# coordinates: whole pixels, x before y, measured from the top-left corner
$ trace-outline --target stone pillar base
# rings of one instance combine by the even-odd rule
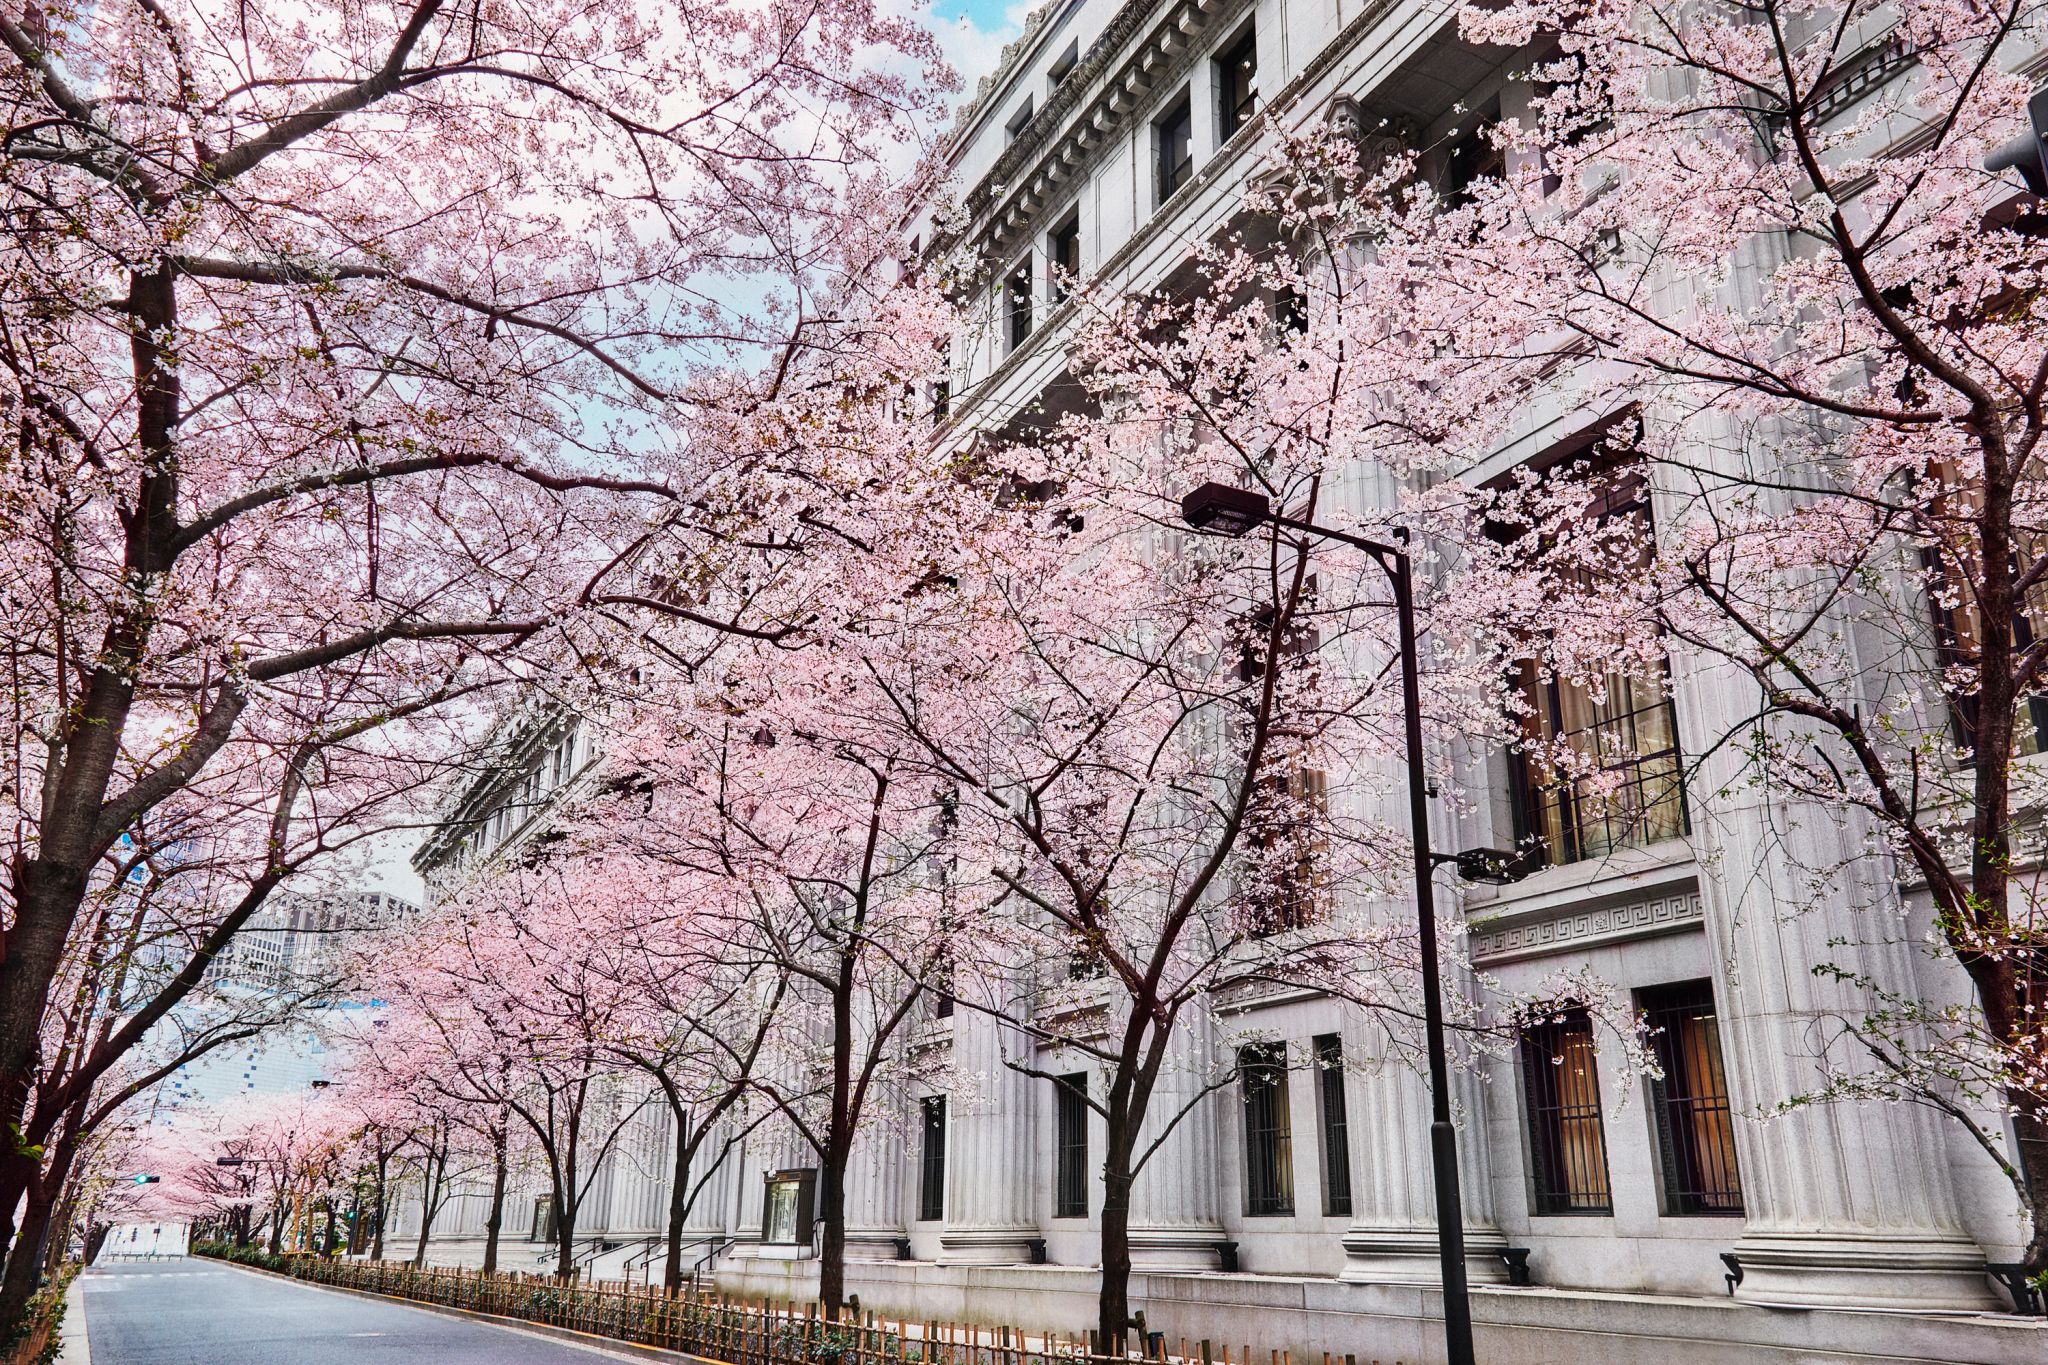
[[[1030,1263],[1033,1243],[1041,1236],[1035,1226],[990,1227],[948,1228],[941,1233],[939,1264],[966,1265],[1015,1265]]]
[[[845,1239],[845,1253],[847,1261],[874,1262],[893,1262],[899,1259],[898,1241],[906,1237],[901,1231],[888,1229],[849,1229]]]
[[[1982,1249],[1965,1238],[1898,1237],[1784,1233],[1759,1233],[1742,1236],[1733,1249],[1743,1274],[1734,1292],[1736,1299],[1757,1304],[1808,1307],[1903,1309],[1925,1311],[1975,1311],[2002,1306],[1986,1278]]]
[[[1222,1245],[1227,1239],[1221,1229],[1212,1226],[1176,1228],[1131,1228],[1128,1236],[1133,1271],[1216,1271],[1223,1265]]]
[[[1434,1224],[1391,1227],[1356,1225],[1346,1230],[1341,1240],[1347,1258],[1338,1278],[1346,1282],[1440,1286],[1441,1280],[1441,1254]],[[1496,1228],[1467,1228],[1464,1237],[1467,1281],[1471,1284],[1505,1284],[1508,1279],[1507,1267],[1499,1252],[1509,1244]]]

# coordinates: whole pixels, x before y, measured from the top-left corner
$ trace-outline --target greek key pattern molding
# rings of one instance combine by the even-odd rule
[[[1683,929],[1702,921],[1703,909],[1699,893],[1690,890],[1666,896],[1562,914],[1496,928],[1476,928],[1472,938],[1473,960],[1482,961],[1529,956],[1592,943],[1655,935]]]

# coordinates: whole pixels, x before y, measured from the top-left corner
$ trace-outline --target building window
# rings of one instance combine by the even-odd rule
[[[1551,1021],[1526,1027],[1521,1034],[1520,1050],[1533,1182],[1532,1212],[1539,1215],[1602,1214],[1612,1212],[1594,1042],[1590,1017],[1581,1006],[1558,1009]]]
[[[1340,1036],[1332,1034],[1317,1036],[1313,1041],[1322,1124],[1325,1215],[1349,1217],[1353,1212],[1344,1065]]]
[[[1253,883],[1243,901],[1244,929],[1251,937],[1262,938],[1313,925],[1323,917],[1323,858],[1327,851],[1327,778],[1321,770],[1294,766],[1281,773],[1261,780],[1247,816],[1245,839],[1255,861]]]
[[[919,1220],[924,1221],[938,1221],[944,1218],[946,1162],[946,1097],[931,1096],[921,1099],[922,1119],[922,1146],[920,1178]]]
[[[1216,59],[1220,103],[1219,122],[1222,140],[1226,141],[1253,119],[1257,109],[1257,58],[1254,32],[1248,29],[1242,38]]]
[[[1294,1212],[1287,1073],[1284,1043],[1252,1045],[1239,1050],[1239,1071],[1243,1096],[1247,1216],[1286,1216]]]
[[[1637,999],[1649,1027],[1661,1078],[1652,1082],[1653,1116],[1664,1181],[1666,1212],[1673,1215],[1740,1215],[1743,1207],[1730,1104],[1710,981],[1701,980],[1642,991]]]
[[[1056,1082],[1056,1179],[1054,1216],[1060,1218],[1084,1218],[1088,1216],[1088,1132],[1089,1110],[1086,1094],[1087,1077],[1083,1072],[1060,1077]]]
[[[1539,842],[1550,863],[1561,865],[1681,835],[1687,830],[1682,768],[1673,708],[1663,679],[1616,673],[1585,681],[1549,676],[1532,661],[1522,662],[1520,684],[1526,707],[1520,758],[1512,773],[1518,839]],[[1632,522],[1640,533],[1644,568],[1648,567],[1651,526],[1647,482],[1637,473],[1614,479],[1588,511],[1589,520],[1602,523]]]
[[[1057,59],[1053,62],[1048,71],[1048,93],[1056,90],[1078,66],[1079,56],[1078,38],[1070,41]]]
[[[1010,275],[1005,286],[1008,348],[1013,352],[1022,346],[1030,335],[1034,325],[1033,312],[1033,275],[1031,258],[1028,253]]]
[[[1497,103],[1476,112],[1456,133],[1444,155],[1443,169],[1437,180],[1439,199],[1447,209],[1469,203],[1475,185],[1483,179],[1503,177],[1506,168],[1505,155],[1492,133],[1500,121]]]
[[[1162,205],[1192,177],[1193,165],[1191,103],[1184,92],[1175,104],[1154,123],[1157,204]]]
[[[1023,103],[1012,115],[1005,125],[1007,141],[1013,142],[1019,138],[1031,121],[1034,113],[1033,101],[1028,96]]]
[[[763,1223],[763,1241],[770,1244],[807,1246],[812,1242],[815,1193],[815,1170],[807,1168],[770,1172],[766,1178],[766,1200]]]
[[[1981,664],[1983,631],[1977,595],[1997,577],[1984,569],[1982,555],[1968,544],[1931,544],[1924,553],[1929,603],[1935,624],[1936,658],[1944,670],[1974,676]],[[1929,504],[1929,512],[1964,526],[1972,523],[1982,512],[1982,487],[1969,485],[1947,461],[1935,461],[1925,475],[1939,490]],[[2048,752],[2048,695],[2038,691],[2016,701],[2011,730],[2015,757]],[[2012,649],[2025,652],[2048,632],[2048,598],[2037,585],[2016,602],[2011,617]],[[1975,687],[1949,695],[1951,730],[1957,747],[1974,752],[1980,720],[1980,691]],[[2015,570],[2004,577],[2012,587],[2018,567],[2038,555],[2042,544],[2040,534],[2015,525]]]
[[[950,416],[951,384],[953,361],[951,340],[941,342],[940,354],[932,389],[932,417],[935,422],[943,421]]]
[[[1056,303],[1064,299],[1081,274],[1080,225],[1078,211],[1072,213],[1049,233],[1047,241],[1050,297]]]

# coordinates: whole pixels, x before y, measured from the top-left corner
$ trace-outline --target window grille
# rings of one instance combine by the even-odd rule
[[[1284,1044],[1260,1044],[1239,1049],[1239,1068],[1243,1099],[1246,1170],[1246,1216],[1286,1216],[1294,1212],[1287,1074]]]
[[[1313,1042],[1323,1130],[1324,1184],[1324,1212],[1326,1216],[1350,1216],[1353,1211],[1344,1064],[1339,1035],[1319,1035]]]
[[[1652,1082],[1653,1114],[1664,1180],[1667,1212],[1676,1215],[1740,1215],[1743,1208],[1731,1109],[1718,1034],[1718,1018],[1709,981],[1700,980],[1644,991],[1639,996],[1662,1078]]]
[[[1073,1073],[1056,1080],[1056,1180],[1054,1216],[1060,1218],[1087,1218],[1089,1211],[1088,1186],[1088,1105],[1086,1097],[1087,1078],[1085,1073]]]
[[[1522,663],[1520,685],[1530,711],[1523,719],[1525,741],[1513,773],[1518,839],[1537,841],[1551,864],[1566,864],[1681,835],[1688,827],[1675,716],[1663,679],[1611,673],[1596,684],[1543,675],[1532,662]],[[1638,474],[1617,479],[1588,514],[1595,522],[1631,522],[1640,533],[1646,567],[1649,550],[1650,517],[1647,484]]]
[[[947,1100],[943,1095],[922,1098],[922,1153],[920,1177],[919,1220],[924,1221],[938,1221],[943,1219],[945,1205]]]
[[[1582,1007],[1561,1009],[1554,1021],[1524,1028],[1520,1045],[1533,1189],[1532,1211],[1538,1215],[1605,1214],[1612,1211],[1594,1041],[1589,1016]]]
[[[1327,785],[1325,773],[1312,768],[1298,767],[1262,782],[1248,818],[1247,845],[1260,862],[1255,893],[1245,898],[1246,932],[1257,939],[1312,925],[1322,919],[1323,859],[1326,853]]]

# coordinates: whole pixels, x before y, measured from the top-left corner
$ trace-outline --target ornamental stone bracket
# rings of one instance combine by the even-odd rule
[[[1690,930],[1703,925],[1703,905],[1696,885],[1665,890],[1650,896],[1599,905],[1538,909],[1507,914],[1473,923],[1470,933],[1471,953],[1474,963],[1490,965],[1561,952],[1579,952],[1594,946]]]

